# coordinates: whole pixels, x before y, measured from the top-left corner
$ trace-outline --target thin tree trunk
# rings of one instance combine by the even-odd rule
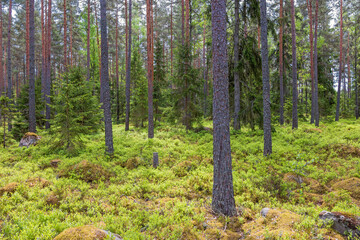
[[[11,55],[11,35],[12,15],[12,0],[10,0],[9,3],[8,25],[8,32],[7,39],[8,37],[7,54],[7,76],[8,80],[7,93],[7,97],[10,99],[12,99],[12,74]],[[12,129],[11,118],[8,118],[8,131],[10,132]]]
[[[128,63],[127,59],[128,53],[128,15],[127,0],[125,0],[125,36],[126,34],[125,39],[126,37],[125,42],[125,60],[126,58],[125,63],[125,71],[126,71]]]
[[[132,2],[133,1],[129,0],[129,17],[128,36],[128,49],[127,60],[126,79],[126,116],[125,131],[127,131],[129,130],[130,110],[130,86],[131,78],[130,80],[131,62],[131,44],[132,36],[131,38],[132,32],[132,28],[131,24],[132,20]]]
[[[87,80],[89,83],[90,79],[90,11],[91,5],[90,0],[87,0],[87,32]]]
[[[52,20],[51,16],[52,6],[52,1],[50,0],[48,2],[48,11],[47,18],[48,16],[47,25],[48,25],[47,30],[47,49],[46,54],[47,52],[46,58],[47,56],[46,66],[46,75],[47,73],[46,80],[46,89],[45,93],[46,111],[46,120],[45,125],[46,129],[50,129],[50,123],[49,121],[51,117],[51,109],[50,107],[51,101],[50,97],[51,93],[51,30],[52,24],[51,20]]]
[[[308,13],[309,17],[309,21],[310,35],[309,34],[310,42],[310,53],[311,71],[311,75],[310,73],[311,79],[311,123],[314,123],[314,109],[315,111],[314,102],[314,61],[313,63],[314,58],[313,53],[314,53],[313,46],[313,28],[312,9],[312,0],[307,0]]]
[[[342,65],[343,45],[343,2],[344,1],[340,0],[340,47],[339,66],[339,77],[338,86],[337,97],[337,101],[336,112],[335,121],[339,121],[340,109],[340,93],[341,89],[342,71]]]
[[[239,0],[235,0],[235,20],[234,41],[234,129],[239,131],[240,127],[240,83],[238,67],[239,63],[239,27],[240,23],[239,14]]]
[[[153,29],[152,8],[152,4],[151,0],[147,0],[146,3],[146,7],[147,12],[146,16],[147,24],[147,55],[148,61],[147,65],[148,77],[148,138],[154,138],[154,132],[153,111],[153,84],[154,76],[153,55]]]
[[[101,22],[101,63],[102,73],[101,88],[103,88],[103,108],[104,112],[105,132],[105,136],[106,154],[112,155],[114,151],[113,144],[112,123],[111,114],[110,91],[109,81],[108,62],[108,45],[107,32],[106,9],[106,0],[100,0]]]
[[[170,46],[171,50],[170,48],[171,54],[171,76],[173,76],[173,10],[172,1],[170,5],[171,9],[170,24],[170,35],[171,39],[170,42],[171,40]]]
[[[279,66],[280,92],[280,116],[279,121],[280,125],[283,125],[284,123],[284,91],[283,72],[284,68],[283,59],[283,0],[280,0],[280,15],[279,19],[280,23],[279,38]]]
[[[73,64],[73,49],[72,51],[73,47],[73,18],[71,8],[70,9],[70,50],[69,48],[70,56],[70,65],[72,68]]]
[[[318,127],[319,125],[319,112],[318,93],[318,48],[317,44],[318,34],[318,22],[319,0],[316,0],[315,20],[315,34],[314,39],[315,37],[314,48],[314,61],[313,59],[314,65],[314,112],[315,126]]]
[[[355,83],[355,105],[356,103],[355,110],[355,115],[356,119],[359,119],[359,114],[360,116],[359,109],[359,96],[358,87],[359,83],[357,69],[357,60],[358,56],[357,33],[357,29],[355,26],[355,73],[354,71],[355,77],[354,75]],[[356,24],[358,27],[358,19],[360,18],[357,18]]]
[[[97,40],[98,49],[99,59],[99,73],[100,85],[101,83],[101,76],[102,72],[101,63],[101,51],[99,35],[99,31],[97,13],[97,4],[95,0],[94,3],[94,10],[95,14],[96,26],[97,36],[96,34]],[[103,97],[102,90],[100,87],[100,100],[101,104],[103,101]]]
[[[348,32],[348,45],[347,56],[347,60],[348,76],[348,97],[350,100],[351,96],[351,78],[350,61],[350,32]],[[348,105],[349,104],[349,100],[347,100]]]
[[[5,82],[4,78],[3,63],[3,33],[2,35],[3,30],[3,26],[2,11],[3,13],[2,6],[2,1],[0,1],[0,97],[5,91]]]
[[[213,121],[214,133],[213,140],[214,176],[212,200],[212,209],[216,212],[228,216],[232,216],[236,214],[233,186],[232,167],[229,121],[230,117],[229,109],[228,72],[228,65],[226,27],[226,1],[220,0],[211,0],[212,18],[212,31],[213,41],[212,45],[213,49],[213,77],[214,81],[213,104]]]
[[[63,21],[64,37],[64,48],[63,52],[64,56],[64,69],[66,72],[67,66],[67,15],[66,0],[64,0],[63,3]]]
[[[297,78],[297,64],[296,43],[296,34],[295,15],[295,11],[294,0],[291,0],[291,20],[292,40],[292,69],[293,87],[292,92],[293,90],[293,97],[292,102],[293,106],[292,113],[292,129],[297,129],[298,127],[298,112],[297,108],[298,102]]]
[[[30,29],[29,22],[29,11],[30,5],[29,0],[26,0],[26,76],[29,77],[30,65],[29,67],[30,62],[29,57],[29,45],[30,47],[29,38],[29,27]]]
[[[115,39],[116,45],[116,82],[116,115],[117,123],[119,123],[120,119],[120,104],[119,87],[119,70],[118,53],[118,20],[119,22],[118,15],[118,8],[117,6],[116,13],[116,35]]]
[[[208,85],[207,80],[206,74],[207,70],[206,57],[206,23],[204,20],[203,35],[203,70],[204,88],[204,117],[208,116],[207,115],[207,87],[208,89],[207,83]]]
[[[182,39],[182,43],[184,46],[185,32],[185,13],[184,15],[185,7],[185,3],[184,1],[186,0],[181,0],[181,29]]]
[[[35,67],[35,41],[34,37],[35,37],[34,15],[34,0],[29,0],[29,41],[29,75],[29,132],[36,132],[36,124],[35,103],[35,77],[34,73]]]
[[[261,45],[262,67],[263,89],[263,111],[264,145],[264,156],[269,156],[272,152],[272,147],[271,126],[271,111],[270,104],[271,106],[270,97],[270,86],[268,58],[268,49],[267,26],[266,0],[260,0],[260,6],[261,28]]]
[[[45,51],[46,47],[45,34],[46,34],[45,29],[45,23],[44,19],[45,15],[44,10],[44,0],[41,0],[41,34],[42,52],[41,77],[41,86],[42,84],[41,93],[42,98],[45,102],[45,78],[46,74],[45,65],[46,67],[45,58]],[[43,115],[43,110],[42,113]]]

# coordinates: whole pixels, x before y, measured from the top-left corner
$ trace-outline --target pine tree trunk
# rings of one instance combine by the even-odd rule
[[[184,46],[185,32],[185,13],[184,15],[185,7],[185,3],[184,1],[186,0],[181,0],[181,25],[182,43]]]
[[[292,102],[293,106],[292,113],[292,129],[297,129],[298,127],[298,111],[297,107],[298,103],[298,99],[297,80],[297,63],[296,42],[296,34],[295,15],[295,11],[294,0],[291,0],[291,22],[292,42],[292,70],[293,86],[292,93],[293,97]]]
[[[212,45],[213,51],[213,89],[213,126],[214,130],[213,139],[214,176],[212,200],[212,207],[213,211],[228,216],[232,216],[236,214],[233,186],[232,167],[229,121],[230,117],[229,109],[228,72],[227,40],[226,33],[226,1],[222,0],[211,0],[212,22],[212,36],[213,41]]]
[[[44,16],[45,18],[44,9],[44,0],[41,0],[41,34],[42,52],[42,59],[41,70],[41,82],[42,84],[41,95],[44,101],[45,101],[45,78],[46,74],[45,67],[45,51],[46,47],[45,34],[45,25]],[[43,111],[42,112],[43,114]]]
[[[70,9],[70,50],[69,48],[70,56],[70,65],[72,68],[73,64],[73,49],[72,51],[73,47],[73,18],[71,8]]]
[[[338,86],[337,97],[337,101],[336,112],[335,121],[339,121],[340,109],[340,93],[341,89],[342,73],[342,64],[343,58],[342,60],[343,50],[343,10],[343,2],[344,1],[340,0],[340,47],[339,66],[339,77]]]
[[[118,52],[118,20],[119,22],[118,15],[118,6],[116,9],[116,34],[115,38],[116,48],[116,85],[116,115],[117,123],[119,123],[120,119],[120,106],[119,83],[119,69]]]
[[[96,29],[96,35],[98,48],[99,64],[99,73],[100,85],[101,83],[101,73],[102,75],[101,68],[101,51],[99,35],[98,19],[97,16],[97,4],[95,0],[94,2],[94,6]],[[100,89],[100,102],[103,103],[103,98],[102,89]]]
[[[113,146],[112,123],[111,114],[110,91],[109,81],[108,62],[108,46],[107,31],[106,8],[106,0],[100,0],[101,22],[101,64],[102,72],[101,79],[102,77],[101,83],[101,87],[103,90],[103,108],[104,112],[105,132],[105,136],[106,154],[112,155],[114,151]]]
[[[264,140],[264,156],[269,156],[272,152],[272,148],[271,125],[271,117],[270,86],[268,56],[268,49],[267,26],[266,0],[260,0],[261,34],[261,45],[262,67],[263,89],[263,118]]]
[[[30,47],[29,38],[29,27],[30,29],[29,22],[29,11],[30,5],[29,0],[26,0],[26,76],[29,77],[30,65],[29,67],[30,62],[30,58],[29,53],[30,55],[29,45]]]
[[[34,15],[34,0],[29,0],[29,54],[29,132],[36,132],[36,125],[35,104],[35,77],[34,73],[35,67],[35,41],[34,37],[35,37]]]
[[[312,0],[307,0],[308,13],[309,17],[309,24],[310,32],[309,36],[310,44],[310,55],[311,71],[311,75],[310,73],[311,79],[311,123],[314,123],[314,109],[315,111],[314,102],[314,64],[313,59],[314,61],[313,38],[313,30],[312,7]]]
[[[46,89],[45,93],[46,111],[46,120],[45,125],[46,129],[50,129],[50,123],[49,121],[51,117],[51,109],[50,107],[51,101],[50,97],[51,93],[51,30],[52,24],[51,20],[52,20],[51,16],[52,6],[52,1],[50,0],[48,2],[48,10],[47,19],[48,17],[47,24],[47,40],[46,63]]]
[[[146,3],[146,7],[147,12],[146,16],[147,24],[147,58],[148,64],[147,62],[148,80],[148,138],[154,138],[154,132],[153,111],[153,84],[154,76],[153,55],[153,23],[152,14],[151,10],[152,10],[151,4],[152,6],[151,0],[147,0]]]
[[[240,127],[240,83],[238,67],[239,63],[239,27],[240,23],[239,14],[239,10],[240,0],[235,0],[235,20],[234,41],[234,129],[239,131]]]
[[[355,110],[355,115],[356,119],[359,119],[360,112],[359,111],[359,92],[358,87],[359,83],[357,69],[358,50],[357,39],[357,27],[355,27],[355,64],[355,73],[354,71],[355,77],[354,75],[355,83],[355,105],[356,103]],[[358,26],[358,22],[359,17],[358,19],[357,17],[356,26]]]
[[[90,9],[91,7],[90,0],[87,0],[87,32],[87,80],[89,83],[90,79]]]
[[[347,92],[348,98],[347,102],[349,105],[349,100],[351,97],[351,78],[350,61],[350,32],[348,32],[348,45],[347,56],[347,60],[348,76],[348,94]]]
[[[3,33],[2,35],[3,30],[3,26],[2,11],[3,13],[2,6],[2,1],[0,1],[0,97],[5,91],[5,82],[4,77],[3,60]]]
[[[132,2],[133,1],[129,0],[129,17],[128,36],[128,49],[127,56],[126,81],[126,118],[125,131],[127,131],[129,130],[130,110],[130,86],[131,78],[130,80],[131,62],[131,44],[132,36],[131,38],[132,32],[132,28],[131,24],[132,20]]]
[[[319,125],[319,112],[318,93],[318,51],[317,46],[318,32],[318,22],[319,0],[316,0],[315,20],[315,34],[314,39],[315,37],[314,48],[314,61],[313,59],[314,65],[314,114],[315,126],[318,127]]]
[[[283,125],[284,123],[284,91],[283,72],[284,68],[283,59],[283,0],[280,0],[280,15],[279,19],[280,23],[279,38],[279,66],[280,92],[280,116],[279,121],[280,125]]]
[[[64,38],[63,40],[64,48],[63,52],[64,56],[64,71],[66,71],[67,67],[67,15],[66,0],[64,0],[63,3],[63,20]]]
[[[10,99],[12,99],[12,74],[11,55],[11,35],[12,15],[12,0],[10,0],[9,3],[8,25],[8,32],[7,36],[8,40],[7,51],[7,76],[8,80],[7,93],[7,97]],[[8,131],[10,132],[12,129],[11,118],[8,118]]]
[[[204,88],[204,93],[203,91],[204,97],[204,117],[208,116],[207,115],[207,89],[208,87],[206,71],[207,72],[206,54],[206,23],[204,20],[203,35],[203,70]]]
[[[171,76],[173,76],[173,10],[172,1],[170,4],[171,9],[170,24],[170,36],[171,38],[170,43],[171,59]]]

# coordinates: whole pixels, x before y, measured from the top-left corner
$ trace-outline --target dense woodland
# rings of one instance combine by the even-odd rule
[[[360,1],[338,0],[136,0],[1,0],[0,5],[0,129],[1,133],[0,168],[0,239],[328,239],[360,239],[360,95],[359,39]],[[345,231],[336,227],[345,223]]]

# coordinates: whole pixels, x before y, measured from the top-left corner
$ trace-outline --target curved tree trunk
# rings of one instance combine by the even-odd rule
[[[234,129],[239,131],[240,127],[240,84],[238,67],[239,61],[239,27],[240,23],[239,14],[239,10],[240,0],[235,0],[235,20],[234,41]]]
[[[337,97],[337,101],[336,112],[335,121],[339,121],[340,109],[340,93],[341,89],[342,73],[342,64],[343,58],[342,60],[343,52],[343,12],[343,2],[344,1],[340,0],[340,47],[339,66],[339,75],[338,86]]]
[[[260,6],[261,28],[261,45],[262,67],[263,89],[263,121],[264,127],[263,125],[264,131],[264,156],[269,156],[272,152],[272,148],[271,125],[271,119],[270,84],[269,74],[268,55],[268,50],[267,27],[267,19],[266,4],[266,0],[260,0]]]
[[[298,127],[298,115],[297,106],[298,100],[297,79],[297,63],[296,42],[296,34],[295,15],[295,11],[294,0],[291,0],[291,22],[292,42],[292,70],[293,86],[292,93],[293,97],[292,102],[293,106],[292,113],[292,129],[297,129]]]
[[[236,214],[233,186],[232,167],[230,140],[230,134],[229,123],[230,115],[229,111],[228,70],[227,42],[226,33],[226,1],[222,0],[211,0],[212,20],[212,34],[213,40],[212,44],[213,50],[213,89],[213,126],[214,130],[213,139],[214,176],[212,200],[212,208],[215,212],[223,214],[226,216],[232,216]]]
[[[283,125],[284,123],[284,91],[283,72],[284,68],[283,59],[283,0],[280,0],[280,15],[279,19],[280,23],[279,38],[279,69],[280,89],[280,116],[279,121],[280,125]]]
[[[35,104],[35,77],[34,73],[35,67],[35,41],[34,37],[35,33],[34,18],[34,0],[29,0],[29,39],[30,37],[29,46],[29,131],[35,133],[36,131],[36,125]]]
[[[147,14],[146,12],[147,28],[147,58],[148,64],[147,68],[148,72],[148,138],[154,138],[154,132],[153,111],[153,84],[154,76],[153,55],[153,28],[152,9],[151,4],[152,6],[152,2],[151,0],[147,0],[146,2],[146,6]]]
[[[112,155],[114,151],[113,146],[112,122],[111,115],[110,91],[109,81],[108,62],[108,46],[107,31],[106,8],[106,0],[100,0],[101,22],[101,67],[102,71],[101,80],[101,87],[103,90],[103,108],[104,112],[105,132],[105,136],[106,154]]]
[[[126,59],[127,63],[126,74],[126,116],[125,131],[127,131],[129,130],[130,110],[130,86],[131,78],[130,80],[131,62],[131,44],[132,37],[131,39],[132,31],[131,23],[132,21],[132,2],[133,1],[129,0],[129,17],[128,36],[128,50]]]

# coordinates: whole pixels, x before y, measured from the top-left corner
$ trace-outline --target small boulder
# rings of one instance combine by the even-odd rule
[[[14,193],[19,184],[16,182],[12,182],[1,188],[0,189],[0,196],[1,196],[5,193]]]
[[[40,136],[35,133],[29,132],[27,132],[22,138],[20,141],[19,146],[20,147],[27,147],[27,148],[32,145],[34,145],[35,146],[41,138]]]
[[[95,240],[93,239],[100,240],[111,239],[118,240],[122,240],[122,238],[118,235],[95,227],[90,225],[86,225],[84,226],[76,227],[67,229],[54,238],[54,240],[70,240],[68,239],[75,240]]]
[[[272,209],[268,208],[264,208],[260,211],[260,215],[263,217],[266,217],[267,213]]]
[[[360,237],[360,217],[352,216],[348,214],[344,213],[336,212],[331,212],[323,211],[319,214],[319,218],[326,221],[333,221],[332,228],[344,236]]]

